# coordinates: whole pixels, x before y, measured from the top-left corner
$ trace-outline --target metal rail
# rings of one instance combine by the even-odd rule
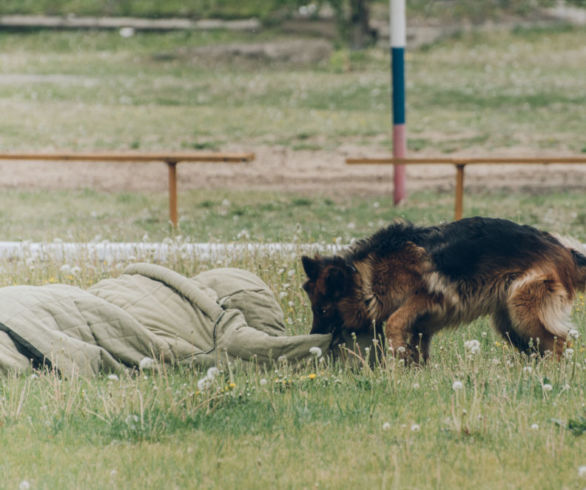
[[[582,157],[566,156],[567,157],[521,157],[517,158],[511,157],[472,157],[468,158],[462,157],[447,158],[443,157],[407,158],[398,159],[394,158],[347,158],[345,163],[353,165],[364,165],[369,164],[384,165],[389,164],[398,165],[421,164],[450,164],[455,166],[456,170],[455,201],[455,205],[454,220],[462,219],[463,209],[464,183],[465,169],[466,165],[485,164],[586,164],[586,157]]]
[[[0,153],[0,160],[9,161],[53,161],[84,162],[88,161],[99,162],[110,162],[114,161],[143,163],[150,162],[164,162],[168,167],[169,211],[171,222],[175,228],[178,222],[177,203],[177,163],[205,162],[210,163],[239,163],[252,161],[256,156],[252,153],[227,153],[211,152],[207,153],[199,152],[153,152],[149,153],[137,152],[100,152],[96,153],[82,152],[78,153],[72,152],[61,152],[59,153]]]

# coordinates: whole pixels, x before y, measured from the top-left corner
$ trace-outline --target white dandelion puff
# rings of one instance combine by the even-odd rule
[[[19,490],[26,490],[30,489],[31,485],[30,484],[27,480],[24,480],[20,482],[19,486]]]
[[[539,425],[535,423],[534,423],[530,426],[531,430],[537,430],[539,429]]]
[[[259,383],[261,386],[265,386],[267,383],[267,379],[263,378],[261,378],[259,382]]]
[[[311,354],[317,358],[321,357],[322,355],[322,351],[320,347],[314,346],[309,349],[310,354]]]
[[[390,430],[391,426],[392,425],[388,422],[384,422],[382,426],[382,430],[385,431],[386,431]]]
[[[464,346],[467,352],[472,355],[477,354],[480,350],[480,343],[477,339],[473,339],[471,340],[465,341]]]
[[[200,392],[207,391],[211,386],[213,382],[213,380],[209,378],[207,376],[205,377],[200,379],[197,383],[197,387]]]
[[[65,264],[60,267],[60,272],[64,274],[71,274],[72,269],[70,265],[69,264]]]
[[[410,430],[413,432],[419,432],[420,430],[420,425],[418,424],[412,424]]]
[[[570,329],[568,333],[568,337],[574,340],[577,340],[580,336],[580,334],[578,330],[576,329]]]
[[[574,354],[574,350],[571,348],[567,348],[564,352],[564,357],[568,360],[572,359],[572,358]]]
[[[583,465],[578,468],[578,473],[579,477],[586,478],[586,465]]]
[[[457,380],[453,382],[452,387],[452,388],[454,391],[458,391],[463,389],[463,384],[461,381],[457,381]]]
[[[543,384],[542,388],[544,392],[548,392],[552,391],[553,388],[551,384],[547,383],[546,383],[544,384]]]
[[[246,229],[242,229],[237,235],[237,239],[241,239],[248,240],[250,239],[250,232]]]
[[[115,381],[119,380],[119,379],[118,375],[114,374],[109,374],[107,377],[108,380]]]
[[[154,368],[155,364],[155,362],[152,358],[148,357],[144,357],[139,363],[139,367],[141,370],[145,370]]]

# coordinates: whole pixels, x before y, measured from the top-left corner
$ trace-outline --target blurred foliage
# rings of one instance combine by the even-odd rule
[[[286,17],[304,7],[304,14],[309,16],[318,14],[322,6],[329,4],[339,21],[348,22],[359,3],[370,4],[387,5],[389,0],[332,0],[328,2],[324,0],[169,0],[162,1],[158,0],[1,0],[0,5],[0,14],[92,15],[105,16],[135,16],[154,17],[175,16],[195,18],[237,18],[256,17],[262,20],[268,20]],[[498,18],[508,14],[525,16],[530,15],[539,7],[551,6],[555,4],[554,0],[410,0],[407,3],[408,14],[435,19],[449,18],[476,21]],[[566,4],[586,8],[586,0],[566,0]]]

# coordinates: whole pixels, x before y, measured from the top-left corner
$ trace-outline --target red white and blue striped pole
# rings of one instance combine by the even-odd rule
[[[391,60],[392,94],[393,152],[393,158],[406,158],[406,143],[405,91],[405,72],[404,59],[406,40],[406,11],[405,0],[390,0],[390,42]],[[401,203],[406,197],[406,169],[404,165],[394,165],[394,205]]]

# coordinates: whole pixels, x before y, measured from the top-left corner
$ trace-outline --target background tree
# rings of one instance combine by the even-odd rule
[[[353,49],[361,49],[373,44],[377,39],[377,31],[370,26],[370,0],[330,0],[330,4],[335,12],[338,29],[341,37],[344,41],[348,42]]]

